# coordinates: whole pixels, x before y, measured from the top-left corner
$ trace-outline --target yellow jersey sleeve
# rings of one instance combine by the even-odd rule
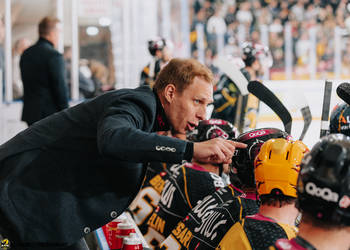
[[[243,228],[244,222],[244,220],[240,222],[235,223],[225,235],[223,239],[221,241],[217,249],[223,249],[227,250],[232,249],[248,250],[252,250],[250,243],[245,232]]]

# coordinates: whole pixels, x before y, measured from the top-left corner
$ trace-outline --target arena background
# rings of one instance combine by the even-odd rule
[[[5,48],[6,65],[11,65],[11,51],[14,43],[18,38],[27,37],[33,41],[37,40],[37,25],[40,19],[46,15],[57,16],[63,21],[63,31],[59,49],[62,53],[65,46],[71,46],[73,54],[72,61],[72,106],[82,100],[78,98],[77,72],[80,61],[93,59],[100,61],[109,70],[108,83],[117,89],[127,87],[137,87],[141,69],[149,62],[150,56],[147,50],[147,40],[157,35],[173,41],[174,57],[193,57],[210,66],[215,55],[228,54],[240,57],[240,45],[246,41],[256,41],[270,48],[275,63],[263,77],[263,81],[287,106],[293,117],[292,135],[297,139],[302,129],[303,123],[299,109],[301,104],[306,100],[311,109],[313,120],[304,140],[310,147],[319,139],[320,119],[325,79],[333,80],[333,91],[331,108],[340,101],[335,92],[337,85],[350,79],[350,44],[349,36],[350,16],[348,1],[308,1],[304,0],[278,1],[253,0],[249,1],[231,0],[88,0],[5,0],[0,2],[0,14],[5,24],[5,39],[0,42]],[[26,127],[20,120],[22,101],[14,101],[12,97],[11,76],[12,67],[6,67],[5,78],[6,86],[4,94],[0,93],[0,143],[4,142]],[[274,126],[284,128],[281,122],[265,105],[261,103],[257,127]]]

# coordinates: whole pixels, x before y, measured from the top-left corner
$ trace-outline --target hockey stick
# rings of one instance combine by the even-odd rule
[[[248,91],[254,95],[260,100],[262,101],[274,111],[282,121],[286,132],[289,134],[291,133],[292,122],[292,118],[290,113],[287,109],[271,90],[270,90],[264,85],[261,82],[257,81],[251,81],[248,85]]]
[[[295,103],[300,110],[301,113],[303,118],[304,123],[302,131],[300,135],[299,140],[303,140],[311,124],[312,120],[312,116],[309,105],[308,104],[305,97],[302,93],[295,93],[294,97]]]
[[[338,96],[344,101],[348,104],[350,105],[350,83],[349,83],[343,82],[345,83],[341,83],[337,88],[336,91]]]
[[[322,108],[321,121],[320,138],[326,135],[328,135],[327,134],[329,130],[329,114],[331,97],[332,87],[332,82],[328,81],[326,81],[325,84],[324,93],[323,104]]]
[[[302,107],[300,111],[301,111],[304,122],[304,124],[302,132],[299,138],[299,140],[303,140],[304,137],[309,128],[310,125],[312,121],[312,116],[309,105]]]

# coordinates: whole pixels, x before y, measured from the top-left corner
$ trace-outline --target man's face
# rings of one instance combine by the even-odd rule
[[[206,117],[206,112],[207,106],[213,102],[213,88],[212,84],[200,78],[195,77],[192,84],[191,84],[180,93],[175,90],[172,98],[168,100],[169,104],[169,108],[166,110],[169,121],[172,126],[174,132],[177,133],[183,134],[187,131],[192,131],[198,124],[200,120],[204,120]]]

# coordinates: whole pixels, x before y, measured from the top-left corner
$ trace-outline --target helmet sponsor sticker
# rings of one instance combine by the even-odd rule
[[[264,135],[268,132],[265,130],[259,130],[261,131],[257,131],[249,133],[248,136],[251,138],[253,138]]]
[[[213,125],[226,125],[227,123],[226,121],[219,119],[210,119],[206,122],[208,122],[208,124]]]
[[[217,138],[219,137],[224,139],[228,139],[229,137],[229,136],[224,130],[219,127],[215,125],[209,129],[206,134],[206,138],[211,139]]]
[[[326,187],[322,188],[316,186],[316,184],[312,182],[308,182],[305,186],[305,191],[309,194],[323,199],[324,200],[331,202],[338,202],[339,195],[337,195],[339,194],[332,191],[332,190]]]

